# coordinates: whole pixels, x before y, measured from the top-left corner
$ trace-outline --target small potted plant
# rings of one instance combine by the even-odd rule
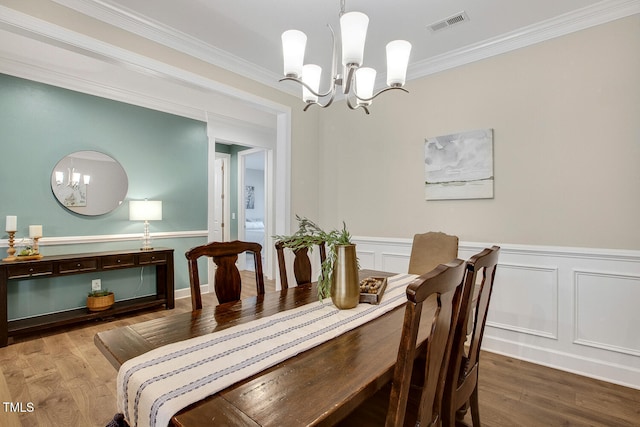
[[[115,301],[114,293],[106,289],[102,290],[98,290],[88,293],[87,300],[87,307],[90,311],[94,312],[107,310],[113,306]]]
[[[282,242],[283,246],[295,250],[305,248],[311,251],[315,245],[325,243],[328,250],[327,256],[322,264],[317,286],[319,299],[323,299],[331,296],[334,303],[338,308],[353,308],[358,304],[359,298],[358,263],[354,245],[344,222],[341,230],[324,231],[312,221],[304,217],[296,216],[299,224],[298,230],[292,236],[274,236],[274,238]]]

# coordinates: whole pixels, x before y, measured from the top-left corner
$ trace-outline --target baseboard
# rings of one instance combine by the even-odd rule
[[[191,292],[189,287],[186,287],[188,288],[176,289],[174,295],[175,299],[191,298]],[[209,286],[210,285],[206,284],[200,286],[201,294],[205,294],[209,293]]]
[[[588,358],[574,354],[552,350],[516,342],[499,339],[485,333],[482,346],[482,350],[556,369],[636,389],[640,389],[640,370],[627,366],[623,366],[600,360]]]

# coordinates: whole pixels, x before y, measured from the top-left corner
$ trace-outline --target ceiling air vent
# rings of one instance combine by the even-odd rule
[[[469,21],[468,15],[463,11],[447,18],[443,20],[436,22],[428,26],[432,32],[439,31],[461,23]]]

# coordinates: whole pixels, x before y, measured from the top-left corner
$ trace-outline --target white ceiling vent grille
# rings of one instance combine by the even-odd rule
[[[463,11],[447,18],[443,20],[436,22],[428,26],[432,32],[436,32],[467,21],[469,20],[468,15]]]

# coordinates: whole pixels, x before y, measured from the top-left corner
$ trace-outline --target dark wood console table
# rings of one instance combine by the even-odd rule
[[[173,249],[165,248],[158,248],[148,251],[114,251],[79,254],[46,256],[38,260],[5,262],[0,260],[0,347],[7,346],[9,337],[77,323],[93,319],[164,305],[169,309],[174,308],[174,270]],[[153,265],[156,270],[156,295],[141,297],[123,301],[117,301],[113,307],[105,311],[91,312],[84,308],[9,321],[7,307],[7,289],[9,282],[13,280],[45,278],[98,272],[119,269],[144,267]]]

